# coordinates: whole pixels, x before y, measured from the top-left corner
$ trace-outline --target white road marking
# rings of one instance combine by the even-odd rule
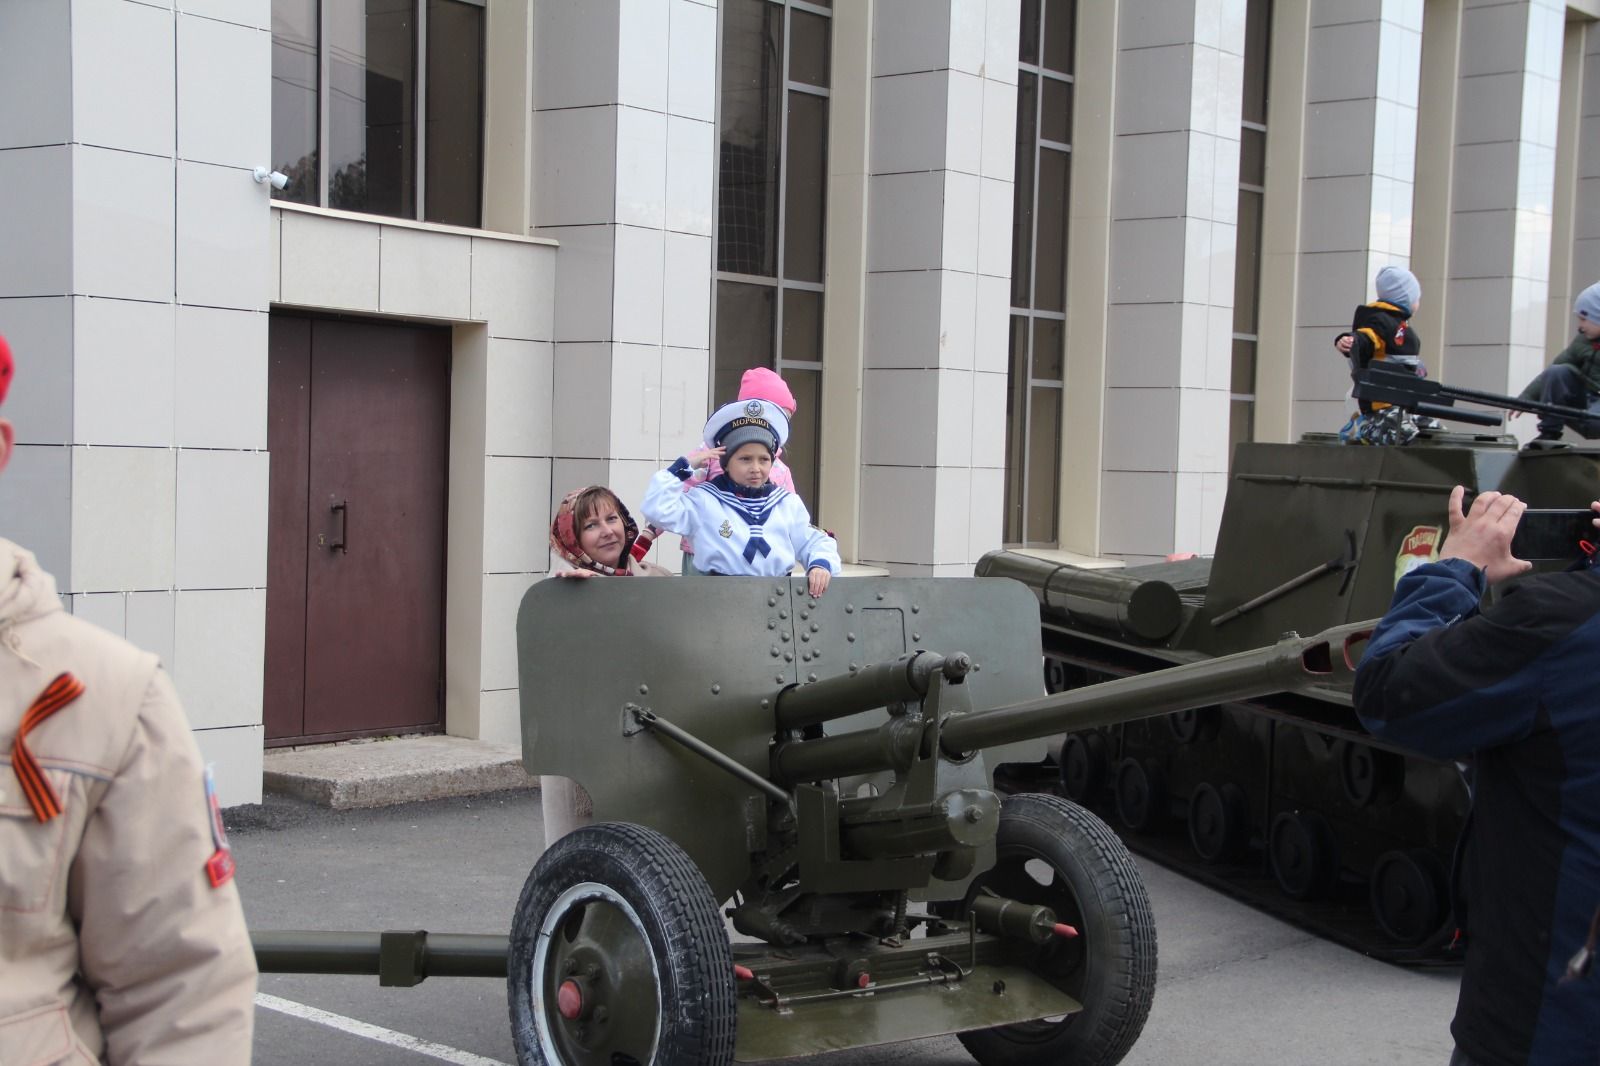
[[[257,1006],[319,1024],[354,1035],[461,1066],[510,1066],[496,1060],[299,1003],[259,992],[254,1000]]]

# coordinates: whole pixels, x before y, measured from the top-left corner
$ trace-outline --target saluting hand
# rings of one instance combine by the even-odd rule
[[[1463,513],[1464,486],[1457,485],[1452,491],[1449,504],[1449,532],[1439,559],[1461,558],[1484,570],[1490,584],[1530,570],[1532,564],[1511,554],[1511,541],[1526,505],[1516,497],[1492,491],[1478,494],[1468,513]]]

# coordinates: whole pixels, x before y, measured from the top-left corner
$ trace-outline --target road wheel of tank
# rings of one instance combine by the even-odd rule
[[[1242,789],[1229,782],[1216,787],[1207,782],[1196,787],[1189,801],[1188,828],[1191,843],[1197,855],[1206,862],[1217,862],[1236,857],[1243,849],[1248,840],[1248,801]]]
[[[1405,772],[1405,759],[1400,755],[1355,742],[1346,742],[1340,754],[1340,782],[1346,797],[1351,803],[1359,807],[1366,807],[1375,802],[1391,802],[1403,792]]]
[[[1379,857],[1373,868],[1370,885],[1370,900],[1375,919],[1386,934],[1399,943],[1409,946],[1421,945],[1442,928],[1449,913],[1444,872],[1435,857],[1424,850],[1391,850]]]
[[[1081,804],[1088,804],[1098,796],[1104,786],[1108,762],[1105,737],[1097,732],[1070,734],[1064,742],[1060,758],[1061,787],[1069,798]]]
[[[1333,834],[1322,817],[1316,814],[1295,811],[1279,813],[1273,821],[1269,833],[1268,850],[1273,873],[1281,890],[1292,899],[1303,900],[1321,898],[1329,892],[1336,881],[1339,867]]]
[[[1035,969],[1084,1005],[1082,1012],[1060,1018],[960,1033],[960,1040],[981,1066],[1112,1066],[1123,1058],[1141,1033],[1154,995],[1157,964],[1156,930],[1147,894],[1131,854],[1105,823],[1084,808],[1056,796],[1020,793],[1005,800],[998,826],[996,866],[975,878],[967,899],[985,889],[1029,904],[1051,906],[1059,920],[1080,930],[1079,938],[1058,938],[1037,949]]]
[[[1136,832],[1147,832],[1159,827],[1167,812],[1167,797],[1164,775],[1158,765],[1143,763],[1132,757],[1121,760],[1117,768],[1115,783],[1115,797],[1118,816],[1125,826]]]
[[[620,1064],[731,1064],[736,1020],[733,962],[723,921],[704,877],[680,847],[656,831],[632,824],[608,823],[581,828],[558,841],[534,866],[524,885],[512,922],[508,968],[508,996],[513,1040],[520,1066],[616,1066]]]

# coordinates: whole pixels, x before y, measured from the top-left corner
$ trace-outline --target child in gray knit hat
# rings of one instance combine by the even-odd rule
[[[1426,377],[1426,369],[1420,358],[1420,340],[1408,321],[1420,302],[1420,285],[1413,273],[1404,267],[1386,265],[1378,271],[1375,280],[1376,300],[1358,307],[1354,313],[1351,330],[1339,335],[1334,342],[1336,349],[1348,359],[1353,380],[1373,361],[1380,360],[1409,368],[1419,377]],[[1374,416],[1389,405],[1359,401],[1360,410],[1340,431],[1341,439],[1354,443],[1371,443],[1367,430],[1377,425]],[[1419,428],[1438,429],[1438,423],[1430,419],[1423,421],[1399,415],[1400,440],[1410,440]]]
[[[1552,442],[1561,439],[1564,427],[1570,426],[1585,439],[1600,437],[1600,282],[1589,286],[1580,293],[1574,305],[1577,333],[1567,348],[1557,356],[1552,364],[1537,375],[1520,393],[1520,398],[1586,410],[1594,417],[1582,420],[1546,415],[1539,418],[1537,442]],[[1516,418],[1521,412],[1510,412],[1510,418]]]

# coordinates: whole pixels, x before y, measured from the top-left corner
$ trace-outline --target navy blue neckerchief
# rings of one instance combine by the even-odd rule
[[[737,484],[724,472],[704,483],[703,487],[713,492],[723,506],[738,513],[749,527],[750,535],[743,552],[743,557],[747,563],[753,563],[757,555],[770,555],[771,547],[765,539],[763,529],[765,521],[786,492],[770,480],[757,488]]]

